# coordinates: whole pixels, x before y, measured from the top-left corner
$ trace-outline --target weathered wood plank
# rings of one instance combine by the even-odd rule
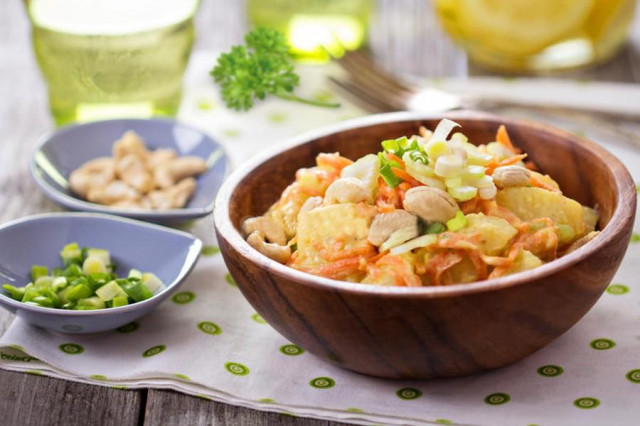
[[[48,425],[55,424],[69,426],[75,425],[82,426],[93,424],[121,426],[137,425],[141,414],[144,391],[110,389],[106,387],[83,384],[45,377],[5,371],[0,371],[0,424],[7,426]]]
[[[159,426],[170,424],[210,425],[256,426],[276,424],[286,426],[302,425],[309,426],[339,426],[347,424],[305,418],[301,418],[275,413],[264,412],[225,404],[185,395],[173,391],[161,390],[148,390],[146,410],[144,414],[144,425]]]

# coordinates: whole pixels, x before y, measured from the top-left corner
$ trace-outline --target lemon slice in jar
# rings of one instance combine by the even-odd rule
[[[460,0],[458,13],[460,21],[460,25],[475,42],[489,49],[509,55],[524,55],[534,54],[580,28],[589,16],[594,4],[593,0]]]

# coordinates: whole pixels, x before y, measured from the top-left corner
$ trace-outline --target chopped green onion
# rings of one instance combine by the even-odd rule
[[[48,267],[39,265],[33,265],[31,268],[31,281],[35,281],[40,277],[49,275]]]
[[[121,306],[147,299],[164,289],[164,283],[152,273],[144,273],[134,269],[130,270],[127,278],[119,278],[111,272],[115,269],[109,251],[103,249],[79,247],[77,242],[65,245],[59,253],[65,269],[55,267],[51,271],[45,266],[33,265],[30,270],[32,281],[23,287],[18,287],[8,284],[2,285],[2,290],[13,299],[34,306],[81,310],[90,310]]]
[[[425,229],[425,234],[438,234],[444,232],[446,229],[445,225],[441,222],[432,222],[428,224],[427,225]]]
[[[461,202],[466,201],[476,196],[478,192],[478,188],[471,186],[459,186],[461,187],[449,188],[448,189],[449,194],[457,201]]]
[[[22,301],[23,298],[25,293],[25,288],[17,287],[13,286],[9,284],[5,284],[1,287],[9,293],[9,297],[13,298],[13,299],[18,301]]]
[[[401,179],[394,175],[391,170],[392,164],[383,156],[385,155],[379,154],[380,162],[380,167],[379,171],[380,175],[387,184],[392,188],[397,187],[402,181]]]
[[[462,211],[458,210],[455,217],[451,219],[446,222],[447,229],[450,231],[456,231],[461,229],[465,227],[467,223],[467,220]]]
[[[409,157],[415,162],[419,162],[425,165],[429,165],[429,160],[426,154],[420,151],[416,150],[409,152]]]

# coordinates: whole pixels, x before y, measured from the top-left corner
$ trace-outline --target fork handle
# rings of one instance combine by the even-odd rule
[[[541,104],[530,102],[520,102],[516,100],[504,99],[478,99],[471,102],[465,102],[464,106],[470,108],[492,110],[510,108],[522,108],[530,110],[536,110],[546,114],[564,116],[595,116],[616,122],[623,122],[640,124],[640,104],[637,112],[606,109],[592,106],[562,105],[557,105]]]

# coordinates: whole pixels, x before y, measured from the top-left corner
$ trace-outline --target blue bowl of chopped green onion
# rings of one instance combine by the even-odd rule
[[[200,254],[202,242],[191,234],[161,226],[124,218],[94,213],[49,213],[19,219],[0,226],[0,305],[33,325],[64,333],[93,333],[115,329],[145,315],[176,291],[193,268]]]

